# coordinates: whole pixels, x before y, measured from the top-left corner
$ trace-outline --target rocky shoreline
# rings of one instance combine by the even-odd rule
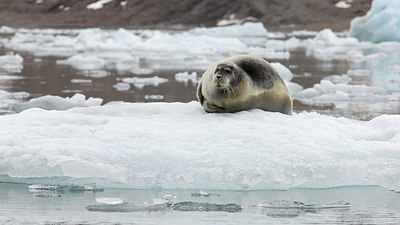
[[[131,29],[189,29],[195,27],[208,27],[220,25],[225,25],[247,21],[261,21],[267,29],[272,31],[309,30],[319,30],[328,27],[335,31],[340,31],[349,29],[351,19],[357,16],[364,15],[371,6],[371,0],[278,0],[254,0],[250,1],[244,0],[221,0],[217,1],[209,0],[187,0],[183,1],[177,0],[102,0],[103,2],[95,0],[0,0],[0,25],[18,28],[82,28],[97,27],[105,29],[113,29],[121,27]]]

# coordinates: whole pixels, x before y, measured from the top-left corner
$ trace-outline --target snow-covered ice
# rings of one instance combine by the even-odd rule
[[[64,110],[76,107],[98,106],[102,103],[102,99],[98,98],[94,98],[90,97],[86,100],[84,95],[80,94],[76,94],[70,98],[64,98],[57,96],[52,96],[48,95],[37,98],[32,99],[27,102],[22,103],[13,105],[12,108],[14,111],[19,112],[32,108],[40,108],[48,110]]]
[[[351,23],[349,34],[350,36],[355,37],[362,41],[382,42],[389,41],[400,41],[400,1],[388,0],[373,0],[371,8],[364,16],[354,18]]]
[[[0,174],[9,174],[12,178],[0,177],[7,180],[28,177],[44,180],[50,176],[72,177],[78,184],[80,178],[91,178],[104,187],[159,188],[228,189],[284,189],[294,187],[322,188],[351,185],[379,185],[400,191],[400,115],[383,115],[368,121],[362,121],[326,116],[315,113],[302,113],[291,116],[258,110],[253,110],[231,114],[210,114],[205,112],[198,102],[184,103],[131,103],[115,102],[102,106],[78,107],[62,111],[48,111],[36,108],[29,109],[17,114],[0,116]],[[89,179],[82,179],[87,184]]]
[[[122,199],[114,197],[102,197],[100,198],[96,198],[96,202],[104,204],[121,204],[125,202]]]

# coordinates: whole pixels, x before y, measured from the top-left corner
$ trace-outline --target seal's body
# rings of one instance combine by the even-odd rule
[[[236,112],[249,109],[258,108],[266,111],[279,112],[286,114],[292,114],[292,100],[289,91],[284,82],[275,69],[265,60],[258,57],[247,55],[238,55],[219,61],[207,69],[203,75],[197,88],[197,97],[200,103],[207,112]]]

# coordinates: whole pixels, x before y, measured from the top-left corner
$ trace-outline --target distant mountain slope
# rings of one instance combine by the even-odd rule
[[[330,27],[336,30],[348,29],[350,21],[353,17],[365,14],[370,7],[371,0],[352,0],[350,8],[339,8],[334,5],[340,0],[107,0],[101,0],[107,3],[101,8],[95,10],[86,8],[89,4],[98,2],[91,8],[101,7],[102,3],[96,0],[0,0],[0,24],[14,27],[39,28],[81,28],[90,27],[113,28],[123,27],[128,28],[180,29],[185,29],[200,26],[215,26],[219,22],[225,24],[232,22],[240,22],[246,19],[262,21],[268,30],[299,29],[319,30],[325,27]],[[343,0],[342,2],[351,2],[348,0]]]

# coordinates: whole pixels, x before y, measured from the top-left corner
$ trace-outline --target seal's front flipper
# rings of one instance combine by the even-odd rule
[[[201,81],[198,85],[197,90],[197,98],[201,105],[203,105],[204,100],[204,96],[202,94],[202,83]]]

